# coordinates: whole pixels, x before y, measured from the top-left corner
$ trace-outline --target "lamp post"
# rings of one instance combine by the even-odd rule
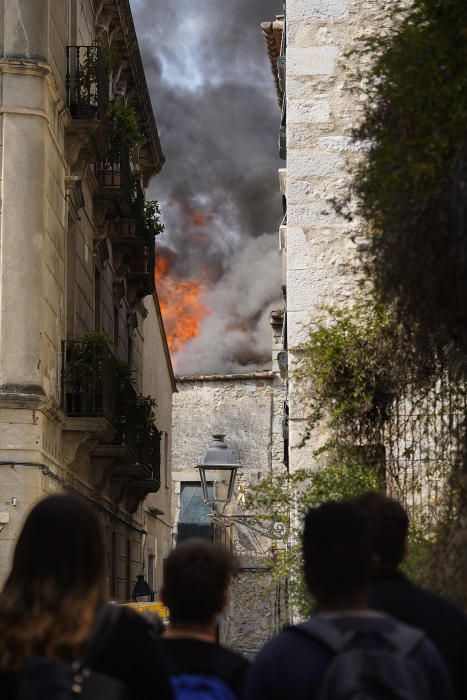
[[[237,461],[233,453],[227,446],[224,440],[225,434],[214,434],[212,442],[205,454],[201,462],[197,467],[199,470],[204,502],[208,504],[227,504],[232,500],[237,470],[242,466]],[[210,499],[208,492],[208,482],[215,482],[220,471],[228,478],[228,485],[226,498],[217,498],[213,495]]]
[[[133,601],[137,602],[137,599],[143,597],[150,597],[150,601],[154,601],[154,591],[150,587],[148,583],[144,579],[144,575],[138,575],[137,578],[137,582],[136,582],[132,592],[132,597]]]

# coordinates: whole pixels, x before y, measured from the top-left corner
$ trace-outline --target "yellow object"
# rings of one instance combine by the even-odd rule
[[[163,603],[156,601],[152,602],[139,602],[123,603],[124,606],[129,607],[139,612],[147,612],[151,613],[156,614],[161,618],[164,623],[167,623],[169,619],[169,611],[167,607],[163,605]]]

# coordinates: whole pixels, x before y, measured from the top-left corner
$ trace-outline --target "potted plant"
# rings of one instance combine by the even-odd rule
[[[99,414],[102,406],[102,383],[103,355],[105,348],[109,348],[113,341],[106,333],[88,332],[79,339],[67,343],[66,348],[64,372],[65,380],[65,408],[68,415],[84,415]]]
[[[131,105],[125,105],[122,100],[118,98],[114,98],[110,103],[107,112],[108,130],[108,148],[106,158],[103,165],[103,170],[101,180],[104,187],[120,187],[121,183],[121,176],[120,174],[122,159],[125,154],[131,155],[132,151],[144,142],[139,126],[136,111]]]
[[[143,223],[146,243],[150,246],[153,242],[155,237],[163,233],[165,229],[165,225],[161,221],[161,213],[159,203],[155,200],[144,201],[143,216]]]
[[[69,47],[68,51],[74,50],[76,56],[71,55],[75,65],[75,76],[74,83],[70,91],[69,105],[72,116],[84,119],[95,119],[98,111],[99,89],[104,89],[104,85],[99,85],[100,72],[103,68],[108,80],[117,63],[117,54],[113,47],[105,46],[101,39],[97,39],[89,46],[83,46]],[[106,89],[108,90],[108,83]]]

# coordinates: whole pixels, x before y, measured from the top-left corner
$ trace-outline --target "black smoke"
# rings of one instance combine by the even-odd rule
[[[150,192],[161,201],[167,231],[159,242],[176,251],[173,272],[181,278],[202,278],[209,283],[205,301],[213,311],[204,323],[200,339],[191,343],[176,361],[177,371],[210,372],[250,369],[268,363],[270,330],[265,319],[280,297],[280,263],[275,238],[281,215],[281,203],[278,187],[277,169],[281,164],[277,156],[277,137],[279,114],[271,71],[259,22],[272,19],[282,3],[269,0],[132,0],[131,4],[162,145],[167,161],[161,173],[153,182]],[[251,276],[242,268],[251,262]]]

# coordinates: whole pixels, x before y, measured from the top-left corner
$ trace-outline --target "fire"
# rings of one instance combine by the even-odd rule
[[[162,249],[159,249],[156,264],[156,280],[159,299],[169,346],[172,355],[181,350],[185,343],[199,335],[201,323],[210,311],[203,303],[201,298],[206,286],[201,282],[193,279],[182,280],[171,274],[171,261],[170,254]]]

